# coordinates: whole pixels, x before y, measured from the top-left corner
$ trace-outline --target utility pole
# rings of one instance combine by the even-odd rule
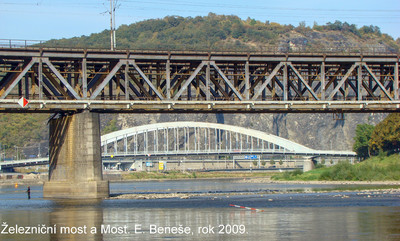
[[[111,46],[111,50],[115,50],[116,46],[116,42],[115,27],[115,17],[116,1],[114,0],[110,0],[110,32]]]

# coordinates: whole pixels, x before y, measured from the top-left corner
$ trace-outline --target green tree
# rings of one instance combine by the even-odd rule
[[[369,146],[369,142],[371,138],[372,133],[375,127],[373,125],[365,124],[360,124],[356,127],[354,140],[355,142],[353,146],[353,151],[355,151],[360,158],[365,159],[370,156]]]
[[[400,148],[400,113],[391,113],[381,122],[377,125],[372,133],[370,143],[369,141],[369,146],[375,155],[380,152],[387,152],[390,154],[394,152]]]
[[[102,132],[102,135],[117,131],[119,130],[116,124],[116,120],[114,119],[112,119],[104,128]]]

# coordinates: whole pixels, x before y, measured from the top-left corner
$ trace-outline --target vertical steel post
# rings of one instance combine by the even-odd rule
[[[145,133],[145,151],[144,149],[146,155],[147,153],[148,155],[148,130],[146,130]]]
[[[217,134],[217,130],[215,127],[214,129],[215,139],[214,137],[215,141],[215,151],[216,153],[218,149],[217,145],[218,141],[217,142],[218,135]]]
[[[188,148],[187,146],[189,152],[190,150],[190,127],[187,127],[187,138]]]
[[[212,141],[211,143],[212,139],[211,128],[208,128],[208,148],[210,153],[211,149]]]
[[[163,132],[163,148],[165,154],[167,152],[166,147],[166,132],[164,127]]]
[[[239,136],[238,138],[238,134],[236,131],[235,145],[237,151],[239,146],[238,144]]]
[[[159,148],[158,135],[158,128],[156,128],[155,136],[156,135],[155,141],[156,145],[155,144],[156,148],[155,153],[158,153]]]
[[[166,93],[167,99],[171,99],[171,74],[170,61],[168,58],[166,65]]]
[[[283,69],[283,97],[284,101],[287,101],[288,99],[288,81],[289,83],[288,76],[288,67],[287,63],[285,63]]]
[[[241,133],[240,136],[240,152],[243,152],[243,137]]]
[[[82,63],[82,90],[83,98],[86,99],[87,99],[87,86],[88,88],[87,81],[87,59],[85,58],[83,58]]]
[[[42,100],[43,98],[43,62],[41,57],[39,60],[38,73],[39,77],[38,75],[39,87],[39,99]]]
[[[229,148],[231,154],[232,152],[232,133],[230,130],[229,135]]]
[[[195,126],[194,128],[194,150],[196,153],[197,149],[197,131]]]
[[[207,101],[210,100],[210,71],[211,73],[210,68],[210,63],[208,60],[207,64],[206,73],[206,99]]]
[[[222,133],[221,129],[218,129],[218,134],[219,132],[218,136],[218,140],[219,152],[222,150],[222,136],[221,131]]]
[[[179,128],[177,128],[176,131],[176,150],[178,153],[179,149]]]
[[[125,156],[128,152],[128,148],[127,135],[125,135],[124,138],[124,148]]]
[[[399,87],[400,82],[399,77],[399,61],[397,61],[395,65],[394,82],[394,96],[395,94],[394,98],[395,100],[399,100],[400,98],[399,93],[399,89],[400,85]]]
[[[129,74],[128,76],[129,70],[129,61],[126,61],[125,70],[124,76],[125,80],[124,84],[125,92],[125,100],[129,100]]]
[[[186,129],[187,128],[183,127],[184,142],[183,144],[184,148],[184,152],[186,152],[187,148],[187,142],[186,137],[187,139],[186,133]]]
[[[25,84],[24,82],[25,90],[25,95],[24,93],[25,98],[29,99],[29,74],[26,74],[25,77]]]
[[[174,141],[173,142],[173,149],[176,153],[177,149],[177,140],[176,142],[177,137],[176,128],[173,128]]]
[[[250,74],[249,65],[249,61],[246,61],[245,68],[245,100],[249,100],[250,96]]]
[[[169,130],[170,129],[166,128],[166,141],[167,149],[167,153],[169,153]]]
[[[326,96],[325,81],[326,81],[325,66],[325,62],[324,60],[321,64],[321,71],[320,75],[321,81],[321,100],[325,100]]]
[[[107,143],[105,143],[103,147],[104,149],[104,154],[106,154],[107,156],[108,152],[107,147]]]
[[[114,142],[114,154],[116,155],[118,152],[117,137],[116,140]]]
[[[362,64],[358,65],[358,71],[357,69],[358,74],[357,81],[357,99],[358,101],[362,100],[361,86],[362,84]]]
[[[208,150],[207,149],[207,142],[208,144],[207,139],[207,128],[204,128],[204,151]]]
[[[228,134],[226,130],[225,133],[225,145],[226,149],[225,147],[226,151],[228,151]]]
[[[198,130],[198,140],[197,138],[198,142],[198,151],[201,151],[201,127],[199,127]]]

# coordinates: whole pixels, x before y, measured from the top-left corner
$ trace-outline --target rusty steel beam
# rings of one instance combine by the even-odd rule
[[[200,112],[218,111],[227,112],[273,112],[348,111],[352,112],[379,111],[398,111],[399,91],[399,56],[391,54],[363,55],[351,54],[317,54],[307,53],[286,54],[252,53],[194,52],[81,50],[77,49],[0,49],[0,111],[16,111],[13,101],[23,96],[29,99],[32,107],[23,111],[46,111],[81,110],[87,108],[102,112],[135,112],[140,110],[144,112]],[[51,101],[62,98],[69,102],[60,102],[56,105]],[[369,101],[381,101],[382,105],[374,104]],[[231,105],[221,103],[227,100],[231,100]],[[146,103],[145,108],[140,105],[137,101]],[[151,102],[155,107],[151,109]]]

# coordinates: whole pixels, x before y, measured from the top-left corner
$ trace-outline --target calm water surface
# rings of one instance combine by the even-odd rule
[[[191,180],[189,181],[169,181],[159,182],[153,181],[126,183],[110,183],[111,194],[126,193],[165,193],[172,192],[191,193],[211,193],[210,196],[185,199],[129,200],[108,200],[98,201],[60,202],[42,199],[42,186],[31,186],[32,199],[28,200],[25,192],[26,187],[21,185],[16,189],[12,186],[0,186],[0,219],[2,224],[0,240],[150,240],[356,240],[400,240],[400,196],[395,194],[360,194],[356,192],[346,193],[327,193],[319,194],[309,193],[277,194],[254,194],[250,192],[267,191],[323,189],[336,188],[332,185],[255,184],[235,183],[230,180]],[[248,194],[239,196],[217,195],[220,191],[229,192],[249,192]],[[255,208],[265,212],[259,212],[229,206],[231,204]],[[29,231],[35,234],[25,234]]]

